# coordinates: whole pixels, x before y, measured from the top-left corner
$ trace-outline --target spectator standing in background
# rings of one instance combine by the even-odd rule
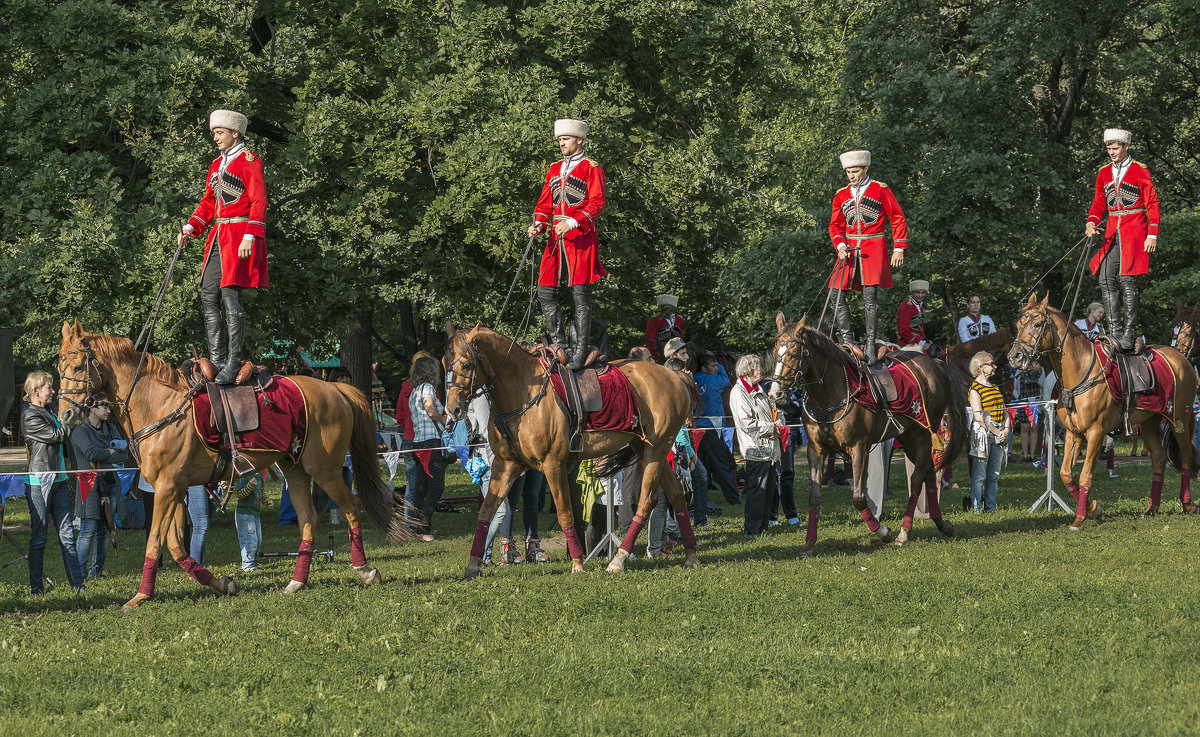
[[[978,294],[973,293],[968,296],[967,301],[968,314],[959,320],[957,328],[959,342],[964,343],[996,332],[996,328],[992,318],[981,313],[981,299]]]
[[[761,359],[756,353],[740,356],[736,366],[737,380],[731,392],[730,403],[739,446],[747,466],[744,510],[745,532],[750,535],[758,535],[766,531],[769,525],[769,514],[778,483],[777,468],[781,455],[778,432],[772,414],[770,401],[757,385],[762,377]]]

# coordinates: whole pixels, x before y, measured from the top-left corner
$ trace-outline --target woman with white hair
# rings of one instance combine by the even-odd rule
[[[971,469],[971,502],[974,513],[995,511],[998,479],[1006,454],[1006,442],[1011,432],[1011,421],[1005,409],[1003,396],[993,382],[993,377],[996,370],[995,363],[990,353],[982,350],[972,358],[969,367],[974,380],[967,391],[972,421],[970,439],[970,456],[975,459]]]
[[[767,530],[775,494],[778,488],[777,466],[781,458],[779,435],[772,413],[771,403],[758,384],[762,377],[762,360],[758,354],[746,354],[738,359],[735,370],[737,377],[730,395],[730,406],[740,450],[747,463],[744,504],[745,533],[757,536]]]

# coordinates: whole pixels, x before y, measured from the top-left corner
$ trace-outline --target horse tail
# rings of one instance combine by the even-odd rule
[[[382,480],[376,450],[377,446],[376,425],[371,407],[361,391],[349,384],[337,382],[332,385],[339,390],[352,407],[353,425],[350,447],[355,489],[368,517],[374,525],[384,533],[390,542],[400,544],[411,539],[403,511],[397,508],[391,491]]]
[[[967,442],[966,401],[966,389],[960,380],[956,379],[948,369],[940,365],[941,373],[950,393],[949,401],[945,410],[944,417],[948,420],[950,437],[949,441],[936,468],[940,471],[951,467]]]

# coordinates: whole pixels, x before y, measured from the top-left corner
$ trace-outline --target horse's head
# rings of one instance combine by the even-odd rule
[[[1190,362],[1195,363],[1200,357],[1200,343],[1197,339],[1196,332],[1196,326],[1200,319],[1200,303],[1190,308],[1184,308],[1181,300],[1177,300],[1177,311],[1173,325],[1173,331],[1174,335],[1172,343],[1183,356]]]
[[[1063,337],[1059,333],[1051,314],[1053,309],[1049,304],[1049,292],[1039,303],[1035,295],[1031,295],[1016,326],[1016,335],[1008,354],[1009,364],[1020,371],[1028,370],[1037,364],[1040,357],[1059,346]]]
[[[776,318],[777,334],[774,349],[774,367],[772,375],[772,386],[769,397],[774,403],[783,401],[787,392],[794,387],[800,376],[802,369],[802,363],[807,351],[803,332],[806,325],[806,315],[796,324],[788,324],[783,312],[779,311]]]
[[[446,329],[449,340],[442,362],[446,377],[446,396],[445,411],[450,418],[456,421],[462,420],[466,416],[468,405],[476,395],[484,390],[486,382],[483,376],[479,374],[482,360],[472,338],[479,326],[469,332],[457,328],[452,322],[448,321]]]
[[[106,370],[97,359],[87,335],[77,319],[73,325],[65,321],[62,328],[62,340],[57,367],[60,379],[59,399],[59,419],[67,426],[77,426],[86,419],[87,412],[95,403],[95,395],[102,391],[114,397],[111,371]]]

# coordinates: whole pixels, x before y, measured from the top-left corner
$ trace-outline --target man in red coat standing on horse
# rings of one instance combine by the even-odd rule
[[[551,231],[541,259],[537,292],[539,302],[551,338],[556,345],[566,350],[568,345],[563,326],[562,311],[557,299],[557,287],[569,286],[572,292],[577,345],[568,365],[573,371],[582,368],[587,357],[592,323],[591,306],[588,297],[588,286],[607,274],[598,257],[598,236],[595,222],[605,206],[605,173],[597,162],[584,156],[582,147],[587,135],[587,123],[581,120],[561,119],[556,121],[554,131],[563,159],[550,166],[534,214],[534,221],[527,231],[530,237]]]
[[[1131,350],[1134,346],[1138,308],[1138,292],[1135,276],[1148,273],[1148,255],[1156,249],[1160,219],[1159,201],[1148,169],[1129,155],[1131,132],[1119,129],[1107,129],[1104,134],[1105,147],[1112,163],[1100,169],[1096,179],[1094,198],[1088,215],[1085,232],[1089,238],[1099,233],[1098,224],[1107,217],[1105,237],[1100,249],[1090,262],[1092,273],[1098,277],[1110,334],[1117,338],[1122,350]],[[1124,308],[1123,324],[1116,319],[1122,301]]]
[[[220,154],[209,167],[204,195],[178,238],[180,245],[208,230],[201,279],[200,296],[211,361],[220,369],[214,381],[223,384],[233,383],[241,363],[245,316],[240,297],[242,288],[268,287],[265,221],[267,202],[262,161],[247,149],[243,139],[247,126],[247,117],[231,110],[216,110],[210,114],[210,130]],[[221,316],[222,304],[225,312],[224,325]]]
[[[834,291],[834,326],[841,341],[853,344],[853,333],[844,292],[849,289],[861,290],[864,298],[866,333],[864,353],[868,364],[875,361],[875,338],[878,309],[878,289],[893,287],[891,269],[902,266],[907,246],[907,226],[903,212],[888,185],[874,180],[869,175],[872,154],[865,150],[852,150],[841,154],[840,160],[850,183],[836,193],[833,202],[829,233],[839,259],[827,286]],[[889,260],[885,235],[885,220],[892,228],[893,249]]]

